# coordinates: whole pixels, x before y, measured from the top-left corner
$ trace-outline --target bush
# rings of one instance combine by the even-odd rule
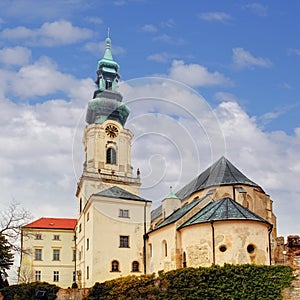
[[[88,299],[93,300],[130,299],[134,300],[147,299],[167,300],[188,299],[192,300],[197,299],[208,300],[212,299],[225,300],[255,300],[274,300],[281,299],[281,294],[283,289],[290,286],[293,279],[292,272],[292,268],[286,266],[282,266],[230,265],[226,265],[222,267],[218,266],[193,268],[186,268],[175,270],[168,272],[159,272],[159,276],[149,275],[144,275],[139,277],[133,276],[129,276],[101,283],[96,283],[89,293]]]
[[[56,299],[56,294],[60,288],[58,286],[54,285],[44,282],[32,282],[34,283],[25,284],[13,285],[0,289],[0,292],[4,295],[4,299],[7,300],[36,300],[36,293],[39,291],[44,291],[46,292],[46,296],[41,299],[52,300]]]

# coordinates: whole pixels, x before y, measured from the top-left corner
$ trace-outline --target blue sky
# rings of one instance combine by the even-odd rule
[[[141,195],[152,200],[156,206],[167,193],[170,184],[176,191],[222,155],[227,157],[250,178],[262,186],[274,201],[274,209],[277,216],[279,234],[299,233],[300,163],[300,126],[299,121],[300,105],[300,57],[299,20],[300,2],[295,0],[284,3],[280,1],[179,1],[129,0],[103,1],[72,0],[66,1],[0,0],[0,122],[1,126],[0,171],[0,185],[3,195],[1,202],[2,210],[12,199],[31,210],[34,216],[76,217],[75,186],[81,171],[83,150],[81,144],[83,120],[87,102],[94,95],[97,61],[102,57],[109,26],[114,59],[119,63],[123,85],[121,89],[129,98],[150,96],[147,84],[156,86],[154,96],[166,102],[130,101],[132,113],[128,126],[135,134],[133,149],[133,166],[140,167],[145,185]],[[141,80],[150,76],[163,77],[168,88],[157,87],[157,81]],[[186,108],[200,124],[196,124],[179,110],[180,105]],[[129,87],[132,83],[136,89],[132,92]],[[178,137],[178,129],[185,133]],[[145,136],[146,132],[156,133]]]

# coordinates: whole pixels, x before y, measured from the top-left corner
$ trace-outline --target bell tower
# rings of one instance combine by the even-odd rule
[[[83,141],[85,154],[85,160],[83,168],[83,172],[79,182],[76,195],[80,200],[80,206],[82,208],[91,195],[113,186],[117,186],[135,195],[139,194],[140,181],[139,170],[134,177],[131,162],[131,143],[133,135],[130,130],[124,128],[128,116],[130,111],[126,104],[122,102],[123,98],[118,89],[118,83],[120,78],[119,71],[119,66],[113,59],[111,51],[111,41],[109,37],[106,40],[106,49],[103,57],[98,63],[97,76],[96,80],[97,88],[94,93],[93,99],[89,100],[86,116],[87,125],[84,131]]]

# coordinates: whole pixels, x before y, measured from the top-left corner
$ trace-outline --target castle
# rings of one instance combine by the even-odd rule
[[[78,200],[78,219],[42,218],[22,227],[22,247],[25,251],[22,255],[19,276],[19,281],[46,281],[64,287],[71,286],[74,281],[81,287],[92,287],[94,283],[132,274],[137,275],[186,267],[209,266],[213,264],[223,265],[224,263],[237,264],[251,263],[267,265],[273,264],[276,245],[276,218],[273,212],[272,201],[262,188],[243,174],[225,157],[220,158],[193,180],[175,193],[171,189],[169,195],[162,201],[160,206],[151,211],[151,200],[142,198],[139,194],[141,183],[139,170],[134,174],[131,162],[131,145],[133,133],[126,128],[126,121],[130,112],[118,90],[119,66],[113,59],[111,51],[111,41],[107,37],[105,54],[98,63],[96,84],[97,88],[88,104],[86,116],[86,125],[83,135],[85,158],[82,175],[77,186],[76,196]]]

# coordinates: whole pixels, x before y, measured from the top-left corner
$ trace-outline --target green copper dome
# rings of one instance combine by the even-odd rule
[[[113,59],[111,51],[111,42],[110,38],[106,38],[106,47],[104,55],[102,59],[98,61],[97,78],[95,82],[99,88],[94,92],[94,98],[88,102],[88,107],[86,117],[86,121],[88,124],[99,123],[101,124],[107,120],[114,120],[119,122],[123,127],[125,123],[130,112],[129,108],[122,102],[122,95],[118,91],[118,83],[120,78],[119,71],[119,65]]]

